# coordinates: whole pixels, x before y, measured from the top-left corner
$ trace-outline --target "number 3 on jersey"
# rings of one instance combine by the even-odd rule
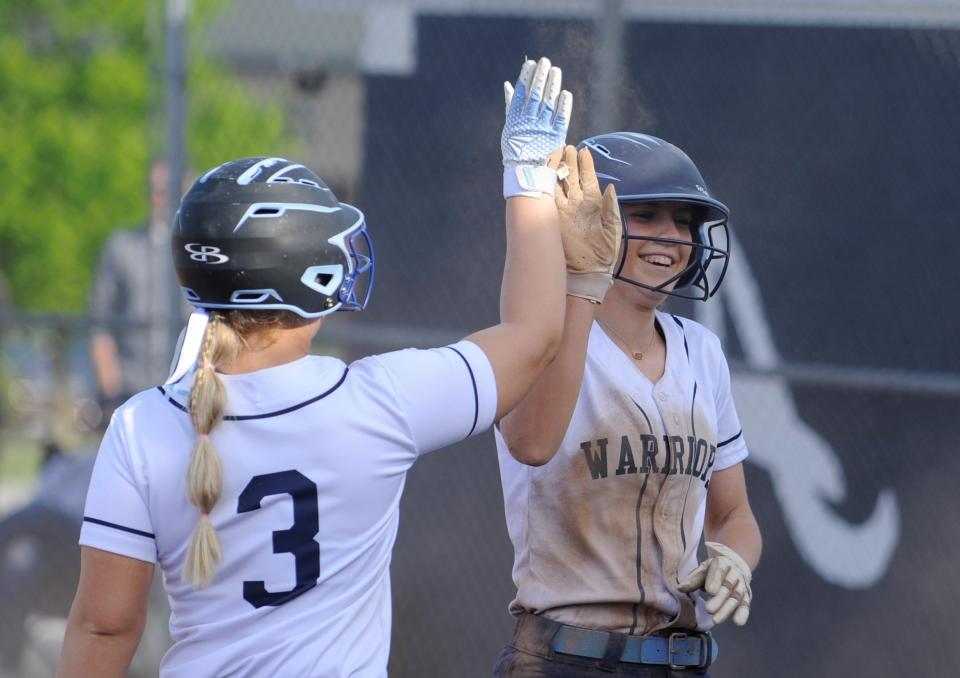
[[[270,592],[266,590],[264,581],[243,581],[243,598],[256,608],[281,605],[304,593],[316,585],[320,572],[320,549],[314,538],[319,531],[318,506],[318,492],[316,484],[295,469],[253,477],[239,496],[237,512],[243,513],[260,509],[263,498],[273,495],[289,494],[293,502],[294,522],[290,529],[273,532],[273,553],[290,553],[294,555],[296,571],[296,584],[292,590],[278,592]]]

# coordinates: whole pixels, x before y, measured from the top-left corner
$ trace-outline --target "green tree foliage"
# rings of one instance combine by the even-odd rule
[[[85,309],[86,295],[102,242],[114,228],[141,224],[148,214],[147,178],[149,158],[162,148],[163,126],[155,112],[162,109],[162,71],[151,60],[147,28],[152,20],[158,34],[162,17],[147,17],[164,3],[120,2],[113,0],[15,0],[0,3],[0,275],[7,278],[15,305],[26,310],[75,311]],[[193,46],[189,51],[187,148],[190,165],[199,171],[228,159],[248,155],[289,152],[284,113],[276,103],[259,101],[230,73]],[[194,8],[191,35],[198,35],[199,23],[211,17],[216,3],[207,1]]]

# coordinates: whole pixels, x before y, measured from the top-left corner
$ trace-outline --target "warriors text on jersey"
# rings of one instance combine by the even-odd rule
[[[311,356],[280,366],[246,374],[222,375],[228,394],[227,416],[211,436],[223,463],[224,492],[210,516],[221,540],[223,557],[210,587],[194,590],[181,578],[186,549],[199,515],[186,496],[185,481],[194,432],[184,405],[189,387],[144,391],[118,410],[101,446],[87,500],[80,544],[161,565],[170,602],[173,646],[163,659],[161,674],[181,676],[386,676],[391,626],[389,564],[398,524],[398,507],[407,471],[420,454],[444,446],[490,427],[497,406],[492,366],[477,345],[465,341],[443,349],[401,351],[359,360],[348,367],[335,358]]]
[[[667,626],[705,630],[713,624],[696,595],[678,592],[677,585],[696,566],[711,473],[736,465],[748,455],[731,395],[728,368],[717,337],[695,322],[659,312],[656,317],[668,347],[663,377],[653,385],[595,322],[591,330],[582,386],[574,413],[559,450],[550,462],[538,468],[520,464],[509,454],[499,430],[496,434],[508,527],[515,550],[513,575],[518,591],[510,611],[539,613],[566,624],[642,635]]]

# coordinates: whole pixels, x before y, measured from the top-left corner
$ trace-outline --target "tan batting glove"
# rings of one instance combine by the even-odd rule
[[[733,612],[733,620],[736,625],[743,626],[747,622],[752,596],[750,585],[752,574],[750,568],[740,555],[724,544],[709,541],[705,543],[709,557],[699,565],[679,586],[679,590],[688,593],[702,588],[711,597],[705,604],[706,611],[712,615],[716,624],[723,623]]]
[[[574,147],[568,145],[563,149],[558,171],[559,189],[555,194],[567,267],[567,294],[587,299],[594,303],[600,304],[613,281],[612,274],[622,236],[622,225],[616,193],[612,183],[601,195],[592,157],[588,149],[581,149],[578,153]],[[557,161],[557,151],[548,160],[548,167]]]

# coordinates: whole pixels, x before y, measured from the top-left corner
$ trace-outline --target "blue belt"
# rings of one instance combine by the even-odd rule
[[[564,625],[560,626],[550,643],[554,652],[588,658],[600,659],[609,656],[609,643],[622,643],[623,647],[619,657],[620,662],[668,666],[672,669],[705,668],[715,660],[718,654],[718,645],[710,633],[674,632],[667,636],[635,636]]]

